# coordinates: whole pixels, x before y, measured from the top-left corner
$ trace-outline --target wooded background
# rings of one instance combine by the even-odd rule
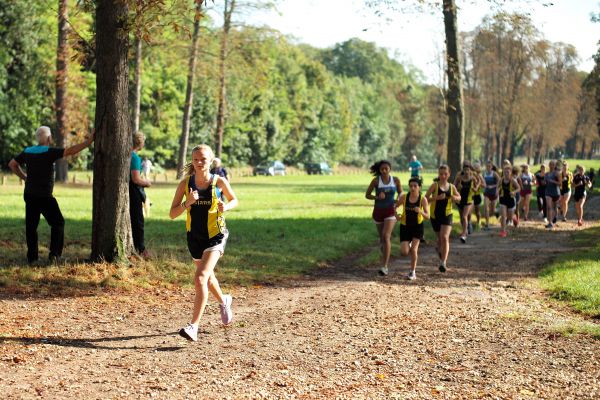
[[[146,148],[141,152],[163,168],[177,167],[186,102],[191,104],[188,139],[192,144],[209,143],[218,149],[221,136],[224,165],[253,165],[269,159],[280,159],[289,165],[317,161],[363,166],[383,157],[405,165],[413,151],[430,168],[446,160],[447,133],[445,61],[441,53],[438,85],[425,84],[423,72],[394,60],[384,48],[353,38],[325,50],[298,43],[269,28],[248,26],[239,22],[251,7],[271,7],[271,2],[209,1],[200,12],[194,9],[194,1],[172,0],[159,7],[151,1],[130,1],[131,27],[127,33],[134,44],[130,49],[130,95],[132,124],[136,124],[136,67],[139,67],[139,127],[147,136]],[[465,159],[496,159],[524,156],[536,163],[548,157],[567,156],[587,159],[598,153],[597,107],[598,67],[590,74],[577,70],[578,53],[572,45],[547,41],[526,15],[498,13],[485,18],[473,32],[460,32],[464,94]],[[96,102],[95,14],[92,2],[34,0],[26,2],[0,0],[0,162],[3,167],[26,146],[32,144],[34,128],[45,123],[53,128],[59,143],[72,144],[93,125]],[[188,86],[195,19],[198,23],[193,86]],[[91,154],[85,152],[69,161],[74,169],[90,168]],[[224,14],[218,26],[209,15]],[[191,90],[186,100],[186,85]]]

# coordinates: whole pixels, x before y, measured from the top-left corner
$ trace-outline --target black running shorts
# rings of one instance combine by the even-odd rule
[[[432,227],[435,232],[439,232],[442,225],[444,225],[451,226],[453,222],[453,215],[451,214],[447,216],[444,215],[440,216],[435,216],[435,218],[431,218],[431,223]]]
[[[516,206],[515,198],[509,197],[500,197],[499,201],[500,205],[507,207],[510,210],[515,208]]]
[[[400,242],[408,241],[412,241],[414,239],[423,240],[424,234],[424,228],[423,223],[416,225],[400,225]]]
[[[209,251],[220,251],[223,255],[227,239],[227,234],[220,233],[212,238],[208,239],[202,239],[195,236],[192,232],[187,232],[187,241],[188,249],[193,259],[198,260],[202,259],[203,253],[208,250]]]

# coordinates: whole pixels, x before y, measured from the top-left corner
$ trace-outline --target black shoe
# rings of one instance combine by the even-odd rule
[[[557,220],[556,216],[555,216],[552,221],[553,224],[556,224]]]
[[[446,266],[444,264],[440,264],[439,269],[440,272],[446,272]]]

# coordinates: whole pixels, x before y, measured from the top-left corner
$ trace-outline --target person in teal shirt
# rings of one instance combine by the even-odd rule
[[[141,158],[137,153],[144,147],[145,141],[145,137],[141,132],[137,132],[133,137],[133,147],[131,159],[130,170],[129,195],[130,199],[130,216],[133,240],[135,249],[139,255],[145,258],[149,258],[150,254],[145,247],[144,238],[144,224],[143,205],[146,200],[146,196],[144,188],[152,186],[150,180],[142,178],[142,173]]]
[[[422,164],[417,159],[416,155],[412,155],[411,160],[409,163],[409,169],[411,173],[411,177],[420,177],[420,172],[423,168]]]

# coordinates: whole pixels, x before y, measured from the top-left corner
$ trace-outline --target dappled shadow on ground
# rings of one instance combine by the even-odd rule
[[[145,339],[172,336],[179,334],[176,332],[168,332],[170,333],[145,335],[90,338],[70,338],[57,336],[32,338],[30,337],[0,337],[0,344],[18,343],[26,346],[33,345],[50,345],[66,347],[106,350],[151,350],[167,352],[170,351],[176,351],[186,348],[175,346],[149,346],[127,345],[121,344],[142,339],[143,343]],[[109,343],[115,343],[113,346]]]

